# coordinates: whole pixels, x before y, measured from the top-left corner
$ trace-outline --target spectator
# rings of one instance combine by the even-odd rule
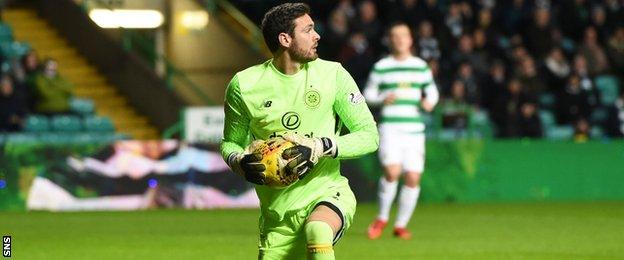
[[[613,71],[617,73],[620,79],[620,82],[624,82],[624,26],[619,26],[615,31],[613,35],[608,42],[608,56],[613,67]]]
[[[553,46],[552,32],[553,30],[550,24],[550,14],[549,10],[543,8],[539,8],[534,11],[534,17],[533,22],[528,26],[524,32],[524,36],[523,41],[525,42],[528,49],[536,58],[541,60],[550,50]]]
[[[418,40],[417,45],[418,49],[419,57],[425,60],[430,60],[432,59],[439,60],[441,56],[440,46],[438,40],[434,36],[432,23],[428,21],[424,21],[420,23],[418,33]]]
[[[519,33],[523,22],[528,15],[530,9],[528,4],[523,0],[514,0],[512,1],[505,1],[505,4],[501,4],[499,10],[497,10],[500,15],[500,22],[499,22],[502,26],[502,32],[506,34],[509,37]]]
[[[0,132],[8,131],[9,132],[20,131],[22,128],[24,119],[26,115],[28,104],[21,92],[17,91],[14,87],[14,83],[11,77],[7,74],[0,76]]]
[[[365,86],[369,71],[370,71],[375,61],[375,57],[364,34],[360,32],[354,32],[351,36],[339,55],[339,60],[344,64],[345,68],[353,77],[359,87],[362,88]]]
[[[591,76],[595,76],[606,73],[609,68],[608,60],[605,53],[604,49],[600,45],[598,41],[596,31],[594,27],[587,27],[585,31],[583,44],[579,47],[579,53],[584,56],[587,62],[588,67],[588,71]]]
[[[491,117],[497,128],[497,137],[510,137],[519,136],[520,122],[520,110],[522,105],[529,100],[523,91],[522,86],[519,80],[514,78],[507,83],[507,90],[500,99],[496,102],[495,108],[491,112]]]
[[[624,91],[621,91],[618,98],[614,103],[614,104],[608,107],[608,116],[607,121],[605,126],[606,134],[611,137],[618,138],[624,137]]]
[[[589,72],[585,58],[581,55],[577,55],[574,59],[574,73],[580,77],[580,84],[582,89],[588,94],[588,98],[590,106],[595,107],[600,105],[599,91],[596,89],[593,78],[590,76]]]
[[[585,0],[570,0],[566,1],[562,1],[561,8],[559,16],[560,20],[559,23],[562,31],[566,37],[570,38],[575,41],[581,40],[582,36],[583,30],[589,23],[589,18],[590,11],[588,5]]]
[[[406,22],[410,27],[414,28],[422,22],[426,18],[426,14],[419,4],[419,0],[400,0],[393,6],[395,7],[388,15],[386,22],[390,24],[402,21]]]
[[[597,34],[600,45],[604,46],[607,41],[607,36],[613,28],[611,28],[610,24],[607,24],[607,18],[605,10],[603,6],[597,5],[592,8],[591,19],[590,25],[596,29]]]
[[[372,47],[371,49],[374,53],[379,47],[379,39],[381,35],[381,24],[377,17],[377,9],[373,1],[367,0],[361,2],[359,6],[359,11],[357,19],[354,23],[354,27],[356,31],[361,31],[366,38],[368,42]]]
[[[70,99],[73,97],[71,92],[73,87],[71,84],[58,74],[58,64],[54,59],[49,59],[44,62],[44,67],[43,72],[39,74],[35,77],[34,84],[35,89],[34,93],[36,98],[35,111],[38,113],[47,114],[68,113],[70,110]]]
[[[469,121],[473,111],[473,107],[467,102],[465,94],[465,86],[461,80],[455,80],[452,85],[451,90],[451,96],[442,100],[439,111],[441,118],[442,127],[448,129],[453,129],[461,131],[466,130],[469,125]]]
[[[538,115],[538,110],[536,104],[532,102],[527,102],[522,104],[520,108],[520,116],[518,124],[519,128],[519,137],[538,138],[542,137],[543,135],[542,127],[540,119]]]
[[[517,75],[526,92],[530,97],[534,99],[538,97],[546,90],[546,86],[542,80],[542,78],[539,74],[534,62],[533,58],[527,57],[521,61],[519,70]]]
[[[559,91],[563,90],[567,79],[571,72],[571,68],[569,63],[564,55],[562,50],[558,47],[552,48],[544,62],[544,69],[548,85],[549,85],[551,90]]]
[[[461,7],[459,3],[452,2],[449,7],[447,14],[445,18],[445,24],[448,30],[453,37],[457,39],[464,33],[464,28],[462,15],[462,11]]]
[[[579,75],[573,75],[569,77],[568,82],[563,92],[559,94],[558,103],[558,124],[571,124],[580,119],[581,118],[586,118],[591,114],[588,93],[582,89]]]
[[[478,85],[478,78],[474,74],[472,66],[467,62],[465,62],[460,64],[458,71],[457,79],[463,83],[465,87],[465,91],[466,101],[470,104],[477,106],[481,104],[481,91]]]
[[[493,65],[489,69],[489,73],[483,79],[481,84],[483,91],[483,105],[488,111],[492,111],[494,109],[495,101],[503,96],[505,90],[505,86],[507,78],[505,65],[502,61],[498,60],[493,62]]]
[[[582,143],[587,142],[590,138],[591,127],[588,121],[584,118],[579,118],[574,124],[574,131],[573,140],[578,143]]]
[[[343,46],[346,42],[349,36],[349,29],[347,17],[343,12],[335,10],[331,13],[329,22],[325,34],[321,39],[324,43],[319,45],[320,48],[323,48],[323,52],[327,55],[328,59],[333,60],[337,60],[340,49],[335,46]]]
[[[489,56],[487,46],[487,41],[485,32],[481,29],[477,29],[473,33],[474,50],[473,48],[474,55],[472,63],[478,76],[481,77],[488,73],[489,67],[490,66],[489,61]]]

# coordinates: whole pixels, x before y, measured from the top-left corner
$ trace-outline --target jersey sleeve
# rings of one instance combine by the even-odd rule
[[[239,153],[243,152],[249,135],[249,115],[241,95],[240,88],[237,76],[235,75],[230,82],[226,90],[224,106],[225,116],[224,123],[223,138],[220,148],[221,154],[225,161],[227,162],[230,155],[235,152]]]
[[[379,105],[383,102],[386,97],[379,91],[379,86],[381,82],[381,75],[374,70],[370,72],[364,92],[364,95],[368,104],[374,106]]]
[[[435,106],[438,103],[439,99],[439,93],[435,82],[433,78],[433,76],[430,70],[428,68],[428,72],[427,72],[429,80],[430,83],[424,88],[424,90],[426,97],[427,102],[428,102]]]
[[[355,82],[349,73],[340,65],[337,75],[337,91],[334,103],[334,110],[347,128],[349,129],[350,133],[336,138],[338,152],[337,159],[343,159],[354,158],[377,150],[379,143],[379,138],[376,124],[363,96],[360,92]]]

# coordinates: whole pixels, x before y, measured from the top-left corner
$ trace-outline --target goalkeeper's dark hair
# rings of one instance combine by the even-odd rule
[[[272,8],[265,14],[261,24],[262,31],[265,42],[272,53],[274,53],[279,49],[280,45],[278,38],[279,33],[286,33],[294,37],[294,30],[295,24],[294,20],[306,14],[310,14],[310,9],[308,5],[303,3],[285,3],[280,5],[279,5]]]

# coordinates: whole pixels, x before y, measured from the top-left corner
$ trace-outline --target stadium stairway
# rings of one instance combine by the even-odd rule
[[[94,101],[96,113],[111,119],[118,133],[127,134],[133,138],[142,140],[151,139],[156,139],[160,137],[157,129],[148,122],[147,118],[139,114],[128,104],[126,99],[117,92],[95,68],[71,46],[50,26],[31,9],[4,9],[3,14],[3,20],[12,26],[15,40],[29,43],[38,53],[41,58],[55,58],[59,63],[59,73],[74,84],[74,94],[78,97],[88,98]]]

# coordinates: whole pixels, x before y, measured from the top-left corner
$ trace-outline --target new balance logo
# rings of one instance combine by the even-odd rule
[[[264,105],[264,107],[268,107],[267,108],[271,106],[272,105],[272,101],[266,101]]]

